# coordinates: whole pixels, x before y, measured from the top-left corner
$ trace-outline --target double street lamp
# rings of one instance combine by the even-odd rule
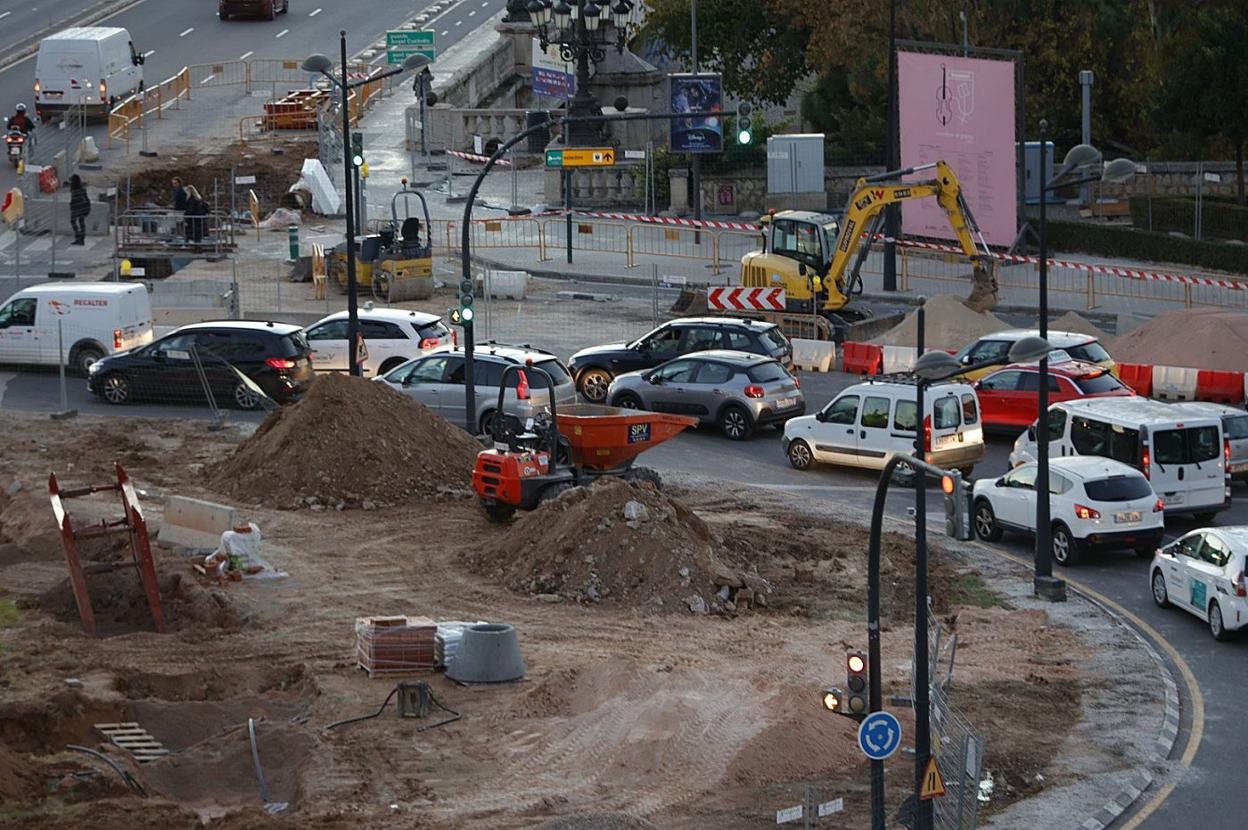
[[[1048,264],[1046,227],[1048,194],[1060,188],[1092,182],[1119,183],[1127,181],[1138,171],[1135,163],[1127,159],[1119,158],[1104,164],[1099,172],[1069,179],[1070,173],[1102,164],[1102,152],[1088,144],[1079,144],[1071,148],[1064,158],[1063,165],[1050,180],[1048,176],[1047,120],[1039,122],[1041,155],[1040,162],[1039,265],[1039,336],[1045,338],[1048,332]],[[1050,486],[1048,417],[1049,397],[1048,351],[1039,358],[1038,415],[1035,428],[1037,472],[1036,485],[1036,522],[1033,587],[1035,595],[1051,601],[1065,600],[1065,581],[1052,576],[1053,547],[1049,493]]]
[[[357,343],[359,330],[358,317],[358,290],[356,269],[354,200],[351,183],[351,172],[354,168],[350,135],[349,90],[425,66],[431,62],[427,56],[419,54],[410,55],[400,66],[373,77],[352,82],[348,78],[348,62],[345,30],[340,30],[340,58],[341,78],[335,78],[331,73],[334,64],[326,55],[314,54],[302,61],[301,70],[321,74],[341,90],[342,136],[344,155],[347,278],[348,308],[348,331],[347,335],[349,368],[350,375],[360,376],[361,372]]]
[[[541,48],[556,44],[564,61],[576,63],[576,91],[569,105],[569,116],[580,117],[601,114],[599,104],[589,89],[590,76],[589,65],[591,60],[596,64],[606,59],[606,48],[613,48],[622,55],[625,47],[627,26],[634,8],[633,0],[600,0],[529,0],[526,6],[530,19],[536,26]],[[565,142],[570,146],[592,146],[600,137],[603,124],[591,121],[572,121]]]

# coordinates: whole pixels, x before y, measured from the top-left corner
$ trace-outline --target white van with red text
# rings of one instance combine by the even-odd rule
[[[22,289],[0,305],[0,364],[15,364],[56,366],[61,362],[84,375],[88,373],[90,366],[102,357],[149,343],[153,340],[153,318],[146,285],[134,283],[85,283],[55,282]]]

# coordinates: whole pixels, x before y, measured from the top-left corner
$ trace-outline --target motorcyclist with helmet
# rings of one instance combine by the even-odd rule
[[[26,107],[24,103],[18,103],[14,114],[7,119],[5,128],[9,131],[17,131],[22,133],[23,135],[28,136],[34,131],[35,125],[33,121],[26,113]]]

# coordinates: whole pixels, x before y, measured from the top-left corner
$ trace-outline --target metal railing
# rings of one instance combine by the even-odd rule
[[[171,256],[175,254],[222,254],[236,247],[234,223],[230,221],[226,211],[216,210],[202,216],[189,216],[180,211],[159,209],[126,210],[119,215],[116,226],[116,243],[119,256]]]

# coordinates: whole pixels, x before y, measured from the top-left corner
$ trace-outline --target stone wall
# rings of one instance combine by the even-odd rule
[[[856,167],[833,167],[825,169],[825,187],[823,193],[771,194],[767,192],[766,169],[758,168],[727,172],[703,172],[701,179],[702,214],[740,215],[745,214],[761,214],[770,209],[800,209],[839,212],[859,178],[884,171],[882,167]],[[668,171],[672,197],[669,210],[681,214],[693,212],[686,198],[688,170],[681,168]]]

